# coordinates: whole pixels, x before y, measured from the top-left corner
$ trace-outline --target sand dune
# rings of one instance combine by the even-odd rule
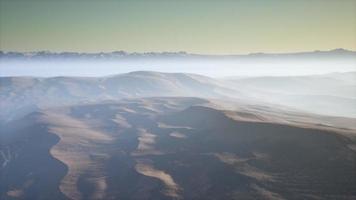
[[[112,141],[112,138],[108,135],[102,132],[94,130],[89,125],[84,122],[64,114],[47,112],[45,116],[41,120],[51,124],[49,127],[49,132],[59,136],[60,140],[50,151],[53,156],[62,162],[65,163],[68,168],[68,172],[62,180],[59,188],[66,196],[72,199],[83,199],[82,193],[78,190],[77,183],[80,177],[90,170],[95,170],[98,172],[103,168],[102,164],[94,161],[91,155],[97,152],[97,143],[108,143]],[[95,183],[94,196],[96,200],[104,197],[105,189],[105,179],[101,178],[91,178],[90,180]],[[104,172],[96,174],[96,176],[103,176]]]
[[[146,160],[141,159],[137,159],[136,161],[137,163],[135,167],[137,171],[137,172],[150,177],[156,178],[163,182],[165,186],[165,189],[164,194],[170,197],[172,197],[176,199],[180,199],[179,191],[179,187],[175,182],[171,176],[165,172],[161,170],[156,169]]]
[[[147,130],[140,128],[136,131],[138,131],[139,137],[137,138],[139,142],[136,150],[132,153],[133,156],[152,155],[158,155],[163,153],[161,152],[156,149],[155,150],[156,137],[158,136],[148,132],[147,131]]]
[[[356,157],[354,148],[356,132],[349,118],[335,118],[297,112],[289,112],[283,109],[274,109],[270,107],[235,103],[233,107],[225,102],[192,98],[166,98],[125,99],[121,101],[108,101],[48,109],[29,115],[18,121],[7,125],[8,132],[1,133],[0,151],[6,154],[17,155],[8,161],[1,156],[2,163],[7,162],[0,172],[0,198],[10,199],[16,196],[26,199],[57,199],[61,200],[76,199],[293,199],[352,199],[356,197],[355,167]]]

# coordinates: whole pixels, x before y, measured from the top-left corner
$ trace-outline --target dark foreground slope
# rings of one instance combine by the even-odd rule
[[[1,133],[0,180],[0,199],[7,199],[234,199],[356,199],[356,172],[355,131],[308,124],[304,128],[301,123],[292,124],[264,122],[262,118],[253,118],[253,113],[241,113],[233,119],[230,113],[213,108],[206,100],[194,98],[145,98],[59,108],[34,113],[3,128]]]

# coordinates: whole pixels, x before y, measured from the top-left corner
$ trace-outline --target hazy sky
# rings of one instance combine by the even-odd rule
[[[255,52],[287,52],[319,50],[327,50],[337,48],[356,50],[356,0],[210,0],[84,0],[0,0],[0,46],[2,51],[35,51],[39,50],[92,52],[122,50],[131,52],[164,51],[185,51],[194,53],[215,54],[235,54]]]

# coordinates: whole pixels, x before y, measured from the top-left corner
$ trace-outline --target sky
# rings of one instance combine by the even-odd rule
[[[45,50],[59,52],[65,51],[86,52],[107,52],[121,50],[132,52],[142,52],[185,51],[190,53],[211,54],[243,54],[260,52],[275,53],[326,50],[341,48],[356,50],[356,0],[207,0],[61,0],[0,0],[0,50],[5,51],[36,51]]]

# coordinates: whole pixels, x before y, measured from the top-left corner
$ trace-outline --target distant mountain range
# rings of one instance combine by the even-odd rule
[[[180,52],[161,52],[131,53],[124,51],[103,52],[95,53],[66,52],[37,51],[33,52],[8,52],[0,51],[0,59],[23,59],[27,60],[56,59],[93,59],[97,60],[136,59],[141,58],[145,59],[149,58],[156,59],[220,59],[228,59],[271,58],[356,58],[356,51],[347,50],[340,48],[335,50],[325,51],[299,52],[295,53],[254,53],[242,55],[213,55],[193,54],[182,51]]]

